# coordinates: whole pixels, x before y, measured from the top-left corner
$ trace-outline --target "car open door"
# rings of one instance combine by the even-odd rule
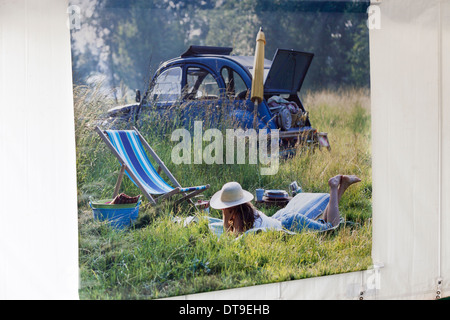
[[[310,53],[284,49],[278,49],[275,54],[269,71],[265,80],[264,87],[264,93],[267,98],[271,96],[280,95],[287,95],[290,97],[296,97],[297,104],[300,103],[299,107],[303,108],[298,97],[298,93],[302,86],[308,70],[311,64],[314,54]],[[317,140],[316,135],[316,130],[309,126],[303,126],[301,127],[292,127],[285,131],[281,130],[279,133],[280,138],[285,139],[297,139],[297,141],[309,142],[313,142]]]
[[[265,81],[264,88],[265,94],[297,94],[300,90],[314,55],[311,53],[302,52],[291,50],[281,49],[277,49],[273,59],[272,64]]]

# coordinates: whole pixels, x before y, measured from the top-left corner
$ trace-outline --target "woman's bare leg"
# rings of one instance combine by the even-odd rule
[[[338,208],[339,200],[338,191],[342,176],[338,175],[329,179],[328,183],[330,187],[330,197],[329,202],[324,212],[324,217],[323,217],[325,222],[330,222],[334,227],[338,224],[340,220],[339,207]]]
[[[331,222],[334,227],[339,222],[340,218],[338,206],[340,202],[341,198],[343,194],[349,186],[353,184],[361,181],[361,179],[354,175],[339,175],[334,177],[329,180],[330,190],[330,199],[329,203],[324,211],[323,218],[326,222]],[[339,180],[339,186],[337,189],[335,185],[337,180]],[[337,190],[337,194],[336,192],[335,188]],[[337,218],[337,222],[335,221]]]
[[[339,186],[338,195],[338,201],[339,203],[343,194],[349,186],[353,184],[361,181],[362,180],[355,175],[343,175]]]

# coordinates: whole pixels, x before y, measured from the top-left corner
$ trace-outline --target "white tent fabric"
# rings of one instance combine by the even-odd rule
[[[440,243],[439,254],[440,252],[439,276],[445,281],[443,285],[445,289],[444,294],[450,295],[450,208],[450,89],[450,59],[450,1],[446,1],[441,4],[440,21],[441,25],[441,40],[440,45],[441,49],[440,56],[441,61],[440,74],[439,78],[441,82],[439,94],[441,95],[440,102],[441,106],[440,111],[440,122],[442,130],[440,140],[441,145],[440,158],[441,172],[440,181],[441,185],[440,204]]]
[[[0,166],[2,170],[0,180],[0,192],[2,199],[0,210],[0,299],[78,299],[78,246],[74,122],[73,112],[70,34],[67,25],[67,2],[56,0],[35,1],[31,0],[0,0]]]
[[[370,30],[372,122],[373,184],[373,260],[379,264],[372,270],[179,297],[175,299],[326,299],[408,299],[413,298],[434,299],[439,288],[443,296],[450,296],[450,199],[450,90],[450,0],[383,0],[374,2],[381,22],[379,28]],[[3,176],[0,180],[0,193],[4,198],[0,213],[0,299],[76,299],[78,295],[78,281],[76,181],[69,31],[67,24],[67,1],[53,0],[0,0],[0,164]],[[53,197],[51,204],[46,200],[50,189]]]
[[[437,292],[438,278],[443,278],[443,289],[448,295],[449,281],[449,207],[444,196],[449,194],[449,143],[448,139],[450,102],[448,90],[450,71],[449,49],[450,31],[450,1],[435,0],[391,1],[379,3],[381,11],[381,29],[370,31],[373,137],[373,208],[374,212],[373,245],[373,257],[375,261],[383,261],[385,265],[381,278],[386,287],[380,290],[380,296],[388,298],[410,297],[433,298]]]

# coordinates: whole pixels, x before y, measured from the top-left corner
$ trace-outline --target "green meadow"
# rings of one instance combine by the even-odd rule
[[[197,213],[187,202],[176,207],[171,200],[153,207],[144,199],[134,227],[121,231],[113,229],[105,223],[94,220],[88,200],[111,198],[120,168],[119,163],[94,130],[97,118],[109,108],[115,105],[109,93],[96,88],[78,86],[74,88],[74,103],[77,155],[80,289],[80,299],[153,299],[335,274],[367,269],[371,264],[372,229],[371,225],[372,203],[370,102],[368,90],[351,90],[308,92],[302,96],[302,101],[309,114],[313,127],[328,133],[331,149],[313,150],[299,146],[295,156],[280,160],[278,173],[274,175],[260,175],[261,164],[173,164],[170,153],[177,142],[171,141],[170,134],[179,124],[177,114],[168,116],[152,114],[139,122],[137,127],[182,186],[212,185],[200,199],[208,199],[228,181],[238,181],[244,189],[254,193],[256,188],[288,190],[290,182],[297,181],[305,192],[328,192],[328,179],[337,174],[356,174],[363,180],[347,190],[340,204],[341,215],[346,222],[333,232],[323,233],[305,232],[293,235],[274,231],[246,235],[238,238],[226,234],[219,238],[209,230],[206,218],[185,226],[174,221],[174,217],[186,218]],[[120,191],[132,196],[142,193],[126,176]],[[275,214],[276,208],[257,207],[268,215]],[[221,218],[221,212],[212,209],[209,216]]]

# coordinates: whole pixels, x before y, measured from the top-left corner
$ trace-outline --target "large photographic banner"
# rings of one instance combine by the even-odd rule
[[[379,28],[376,11],[371,11],[369,1],[142,1],[72,0],[67,9],[71,38],[77,181],[80,285],[80,299],[156,299],[372,269],[372,175],[369,29]]]

